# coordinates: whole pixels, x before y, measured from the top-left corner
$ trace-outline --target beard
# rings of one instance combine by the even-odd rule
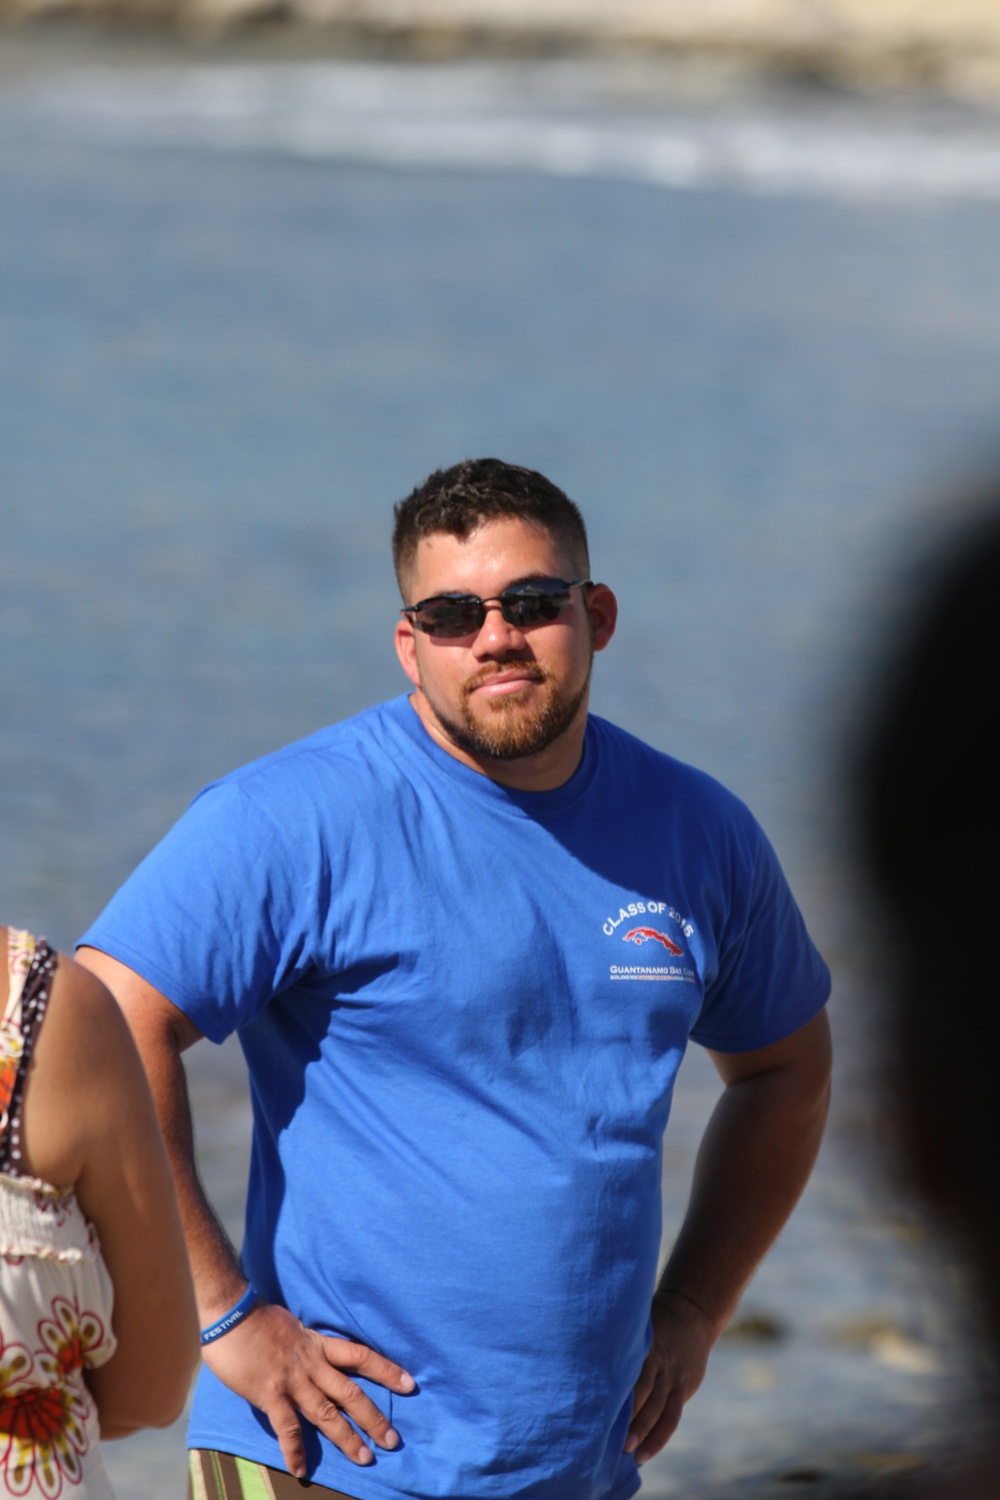
[[[474,714],[471,703],[476,688],[501,672],[505,664],[501,663],[481,670],[461,685],[458,697],[459,720],[444,713],[437,704],[431,703],[436,717],[457,747],[477,757],[501,760],[518,759],[536,754],[547,748],[571,726],[587,696],[590,679],[590,665],[578,689],[567,693],[539,663],[518,663],[534,681],[546,688],[542,700],[529,710],[524,702],[533,691],[529,688],[482,703],[480,715]]]

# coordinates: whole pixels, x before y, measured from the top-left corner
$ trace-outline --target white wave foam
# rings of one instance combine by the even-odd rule
[[[678,110],[663,106],[625,109],[598,96],[593,72],[566,64],[424,67],[393,64],[311,63],[209,66],[118,71],[77,70],[36,82],[6,100],[6,113],[27,111],[37,128],[71,128],[100,143],[282,152],[314,159],[369,161],[404,168],[523,170],[565,176],[626,178],[671,188],[726,187],[758,192],[901,200],[955,199],[1000,200],[1000,122],[981,116],[970,122],[900,122],[877,112],[834,113],[746,106]]]

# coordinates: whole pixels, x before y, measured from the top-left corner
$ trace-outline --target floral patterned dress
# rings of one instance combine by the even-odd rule
[[[44,941],[11,929],[8,946],[9,995],[0,1020],[0,1497],[12,1495],[51,1500],[115,1500],[101,1457],[97,1410],[84,1381],[84,1370],[105,1364],[117,1348],[111,1325],[113,1290],[93,1226],[86,1220],[72,1189],[59,1188],[24,1174],[21,1168],[21,1105],[31,1050],[44,1014],[57,957]],[[0,1000],[5,992],[0,968]]]

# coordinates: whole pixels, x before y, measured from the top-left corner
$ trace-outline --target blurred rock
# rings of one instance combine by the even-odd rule
[[[723,1335],[724,1339],[731,1342],[764,1343],[777,1342],[788,1336],[788,1329],[784,1320],[773,1313],[747,1310],[740,1313],[730,1322]]]
[[[820,5],[801,0],[555,0],[0,0],[0,17],[21,18],[69,14],[122,21],[166,23],[211,34],[262,23],[291,23],[323,33],[327,45],[381,47],[438,57],[483,52],[532,53],[582,49],[639,48],[680,56],[737,60],[772,72],[856,86],[879,88],[918,85],[1000,101],[1000,5],[991,0],[826,0]]]

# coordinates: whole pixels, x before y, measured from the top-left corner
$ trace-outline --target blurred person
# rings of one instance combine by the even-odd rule
[[[0,1492],[25,1497],[79,1496],[83,1500],[109,1500],[113,1495],[98,1440],[125,1436],[142,1427],[167,1425],[180,1415],[198,1357],[196,1310],[176,1199],[150,1093],[131,1035],[110,993],[92,974],[24,931],[0,927],[3,959],[0,1018]]]
[[[587,712],[592,659],[613,637],[618,605],[609,587],[591,580],[585,527],[576,506],[542,474],[486,458],[435,473],[397,506],[393,552],[403,604],[394,643],[412,692],[286,748],[206,789],[85,935],[81,954],[117,993],[147,1064],[176,1173],[203,1320],[204,1360],[189,1430],[193,1497],[294,1495],[307,1474],[315,1493],[383,1500],[406,1496],[550,1500],[626,1500],[639,1486],[638,1466],[669,1440],[744,1287],[794,1205],[811,1169],[825,1122],[829,1084],[828,979],[768,842],[748,810],[716,783]],[[236,1029],[248,1062],[255,1119],[245,1245],[236,1257],[196,1179],[181,1052],[205,1035],[217,1042]],[[689,1208],[658,1287],[661,1151],[675,1076],[690,1037],[709,1049],[726,1086],[702,1144]]]
[[[1000,1351],[1000,1203],[996,1082],[990,1035],[1000,1004],[996,949],[1000,888],[1000,481],[976,519],[944,553],[899,646],[893,668],[881,683],[862,753],[859,804],[864,858],[881,902],[890,972],[888,1034],[908,1166],[927,1203],[963,1246],[982,1311],[982,1335],[995,1360]],[[1000,1495],[1000,1442],[965,1472],[920,1485],[920,1494],[958,1500],[996,1500]]]

